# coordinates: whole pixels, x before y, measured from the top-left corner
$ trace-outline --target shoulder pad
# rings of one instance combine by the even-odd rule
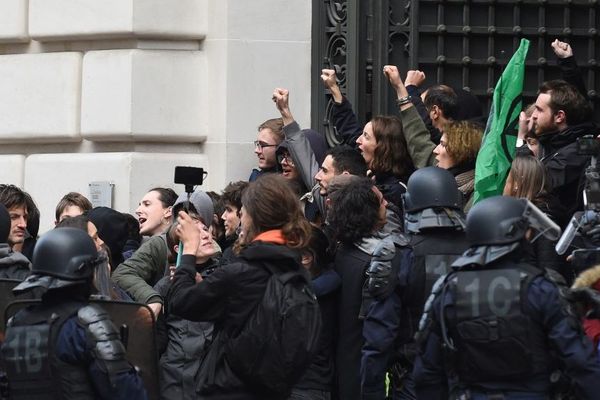
[[[93,351],[96,359],[110,361],[124,360],[125,353],[125,349],[120,340],[119,334],[116,328],[110,319],[106,311],[97,305],[89,305],[80,309],[77,314],[79,323],[85,327],[88,338],[92,340]]]

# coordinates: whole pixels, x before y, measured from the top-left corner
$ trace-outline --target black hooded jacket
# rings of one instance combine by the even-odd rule
[[[256,399],[272,400],[276,398],[267,393],[260,393],[251,389],[234,373],[225,357],[224,339],[231,333],[239,331],[262,298],[265,291],[270,274],[267,269],[260,267],[264,263],[276,263],[281,269],[301,270],[300,253],[282,245],[256,241],[246,247],[232,263],[218,268],[197,285],[195,279],[196,272],[194,256],[184,255],[180,266],[177,270],[168,292],[167,301],[169,312],[192,321],[214,321],[215,325],[214,332],[215,338],[203,363],[197,390],[203,399],[251,400]]]
[[[577,139],[585,135],[598,135],[599,129],[594,123],[590,122],[568,127],[564,130],[539,136],[540,148],[541,150],[539,156],[546,170],[547,183],[549,192],[555,195],[566,210],[549,210],[563,228],[574,211],[583,209],[582,186],[585,168],[589,163],[591,157],[577,154]]]

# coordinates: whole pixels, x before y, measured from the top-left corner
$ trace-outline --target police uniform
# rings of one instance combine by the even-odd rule
[[[119,338],[118,332],[105,311],[97,305],[88,305],[86,301],[91,288],[94,265],[98,264],[99,258],[92,240],[84,231],[72,228],[59,228],[44,235],[34,249],[32,275],[14,289],[17,294],[39,288],[45,289],[41,303],[27,307],[9,320],[1,350],[2,366],[8,378],[9,399],[113,399],[142,400],[147,398],[141,379],[135,370],[125,359],[125,349]]]
[[[462,212],[462,196],[457,187],[454,177],[446,170],[434,166],[420,169],[411,175],[404,198],[406,238],[392,235],[385,239],[375,251],[368,272],[369,278],[367,287],[373,300],[370,305],[364,322],[363,333],[365,340],[362,353],[361,368],[362,399],[383,399],[385,395],[385,373],[390,371],[395,399],[415,399],[414,388],[411,374],[416,353],[414,338],[425,301],[436,279],[449,271],[451,265],[468,246],[464,232],[464,216]]]
[[[531,204],[525,200],[498,196],[481,201],[472,208],[467,220],[467,236],[472,246],[453,266],[457,269],[438,281],[425,309],[420,332],[421,353],[416,360],[414,374],[418,398],[429,399],[549,399],[553,389],[550,381],[557,381],[562,371],[571,381],[578,399],[597,399],[600,387],[600,365],[593,353],[591,343],[584,335],[564,298],[565,287],[557,273],[538,269],[523,262],[526,258],[526,233],[532,224],[527,216],[532,214]]]

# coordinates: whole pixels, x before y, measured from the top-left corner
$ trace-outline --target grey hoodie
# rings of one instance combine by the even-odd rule
[[[8,279],[23,280],[30,274],[31,264],[29,260],[20,252],[14,252],[8,244],[0,244],[0,279]]]

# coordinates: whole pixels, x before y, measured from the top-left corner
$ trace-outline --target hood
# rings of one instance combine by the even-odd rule
[[[326,140],[322,134],[315,130],[311,129],[305,129],[301,131],[305,136],[308,140],[313,151],[317,162],[320,167],[324,160],[328,147]]]
[[[572,143],[576,142],[577,139],[587,134],[597,135],[599,131],[598,126],[593,122],[586,122],[578,125],[570,126],[561,131],[556,131],[544,134],[538,137],[539,142],[544,147],[546,157],[548,152],[553,152]]]
[[[8,267],[17,265],[21,265],[25,266],[31,270],[31,263],[29,259],[20,252],[14,252],[8,244],[2,243],[4,244],[0,244],[0,268],[4,267]]]
[[[301,256],[300,252],[289,248],[283,245],[279,245],[271,243],[259,241],[254,241],[244,248],[239,254],[239,258],[252,262],[254,261],[261,262],[273,262],[283,268],[294,270],[301,267]]]
[[[600,265],[597,265],[584,271],[579,274],[572,286],[574,288],[580,288],[589,287],[594,289],[600,292]]]
[[[326,140],[322,134],[315,130],[311,129],[304,129],[300,131],[306,138],[308,141],[314,154],[317,163],[320,167],[325,157],[325,153],[328,151],[328,146]],[[286,139],[279,144],[276,150],[276,154],[279,154],[285,150],[289,150],[289,141]],[[280,167],[276,167],[279,169]]]
[[[88,212],[88,216],[91,222],[96,226],[99,236],[109,248],[113,260],[115,264],[113,267],[115,267],[123,261],[122,253],[129,234],[128,232],[127,219],[125,215],[109,207],[96,207]]]

